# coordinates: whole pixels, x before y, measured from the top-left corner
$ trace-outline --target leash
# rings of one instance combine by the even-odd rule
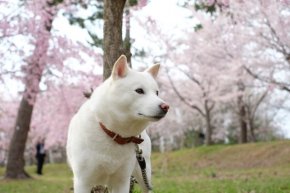
[[[143,156],[142,155],[143,152],[142,151],[137,144],[135,144],[136,150],[136,157],[141,170],[142,175],[143,179],[143,180],[148,191],[153,190],[152,186],[151,186],[149,181],[148,178],[146,171],[146,162]]]
[[[130,186],[129,193],[133,193],[134,185],[134,184],[138,182],[136,180],[132,175],[130,178]]]

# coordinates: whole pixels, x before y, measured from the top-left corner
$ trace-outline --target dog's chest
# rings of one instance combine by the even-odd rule
[[[94,150],[93,155],[95,153],[93,162],[90,163],[94,165],[94,167],[97,169],[105,172],[106,175],[110,175],[120,171],[127,170],[132,170],[135,164],[135,153],[133,148],[133,151],[131,146],[124,147],[126,146],[121,146],[117,144],[117,146],[108,146],[111,148],[103,147],[98,147],[98,150]]]
[[[90,163],[93,164],[97,167],[100,167],[109,173],[114,173],[114,171],[119,169],[124,166],[128,164],[132,164],[135,159],[135,148],[134,144],[130,144],[120,145],[118,144],[109,137],[99,128],[95,128],[95,131],[91,133],[87,133],[86,137],[82,138],[84,139],[82,143],[85,143],[82,149],[88,149],[86,157],[90,157],[94,161]]]
[[[72,146],[77,147],[79,153],[80,153],[86,157],[86,161],[91,166],[88,168],[93,168],[96,170],[105,172],[105,174],[111,174],[123,169],[127,170],[131,170],[135,165],[136,160],[135,155],[135,146],[131,143],[123,145],[119,145],[111,138],[101,129],[97,120],[96,116],[88,116],[89,113],[82,113],[77,122],[78,128],[74,129],[72,133],[76,140],[72,144]]]

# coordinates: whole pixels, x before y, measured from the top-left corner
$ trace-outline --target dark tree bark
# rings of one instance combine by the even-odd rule
[[[211,110],[208,106],[208,101],[206,101],[205,104],[205,112],[206,126],[205,141],[205,145],[212,145],[213,141],[212,143],[212,130],[213,130],[211,122],[211,117],[210,112],[211,114]]]
[[[19,110],[17,116],[14,133],[12,139],[10,143],[8,158],[8,162],[6,168],[6,172],[5,177],[7,178],[20,179],[27,178],[30,176],[25,172],[24,168],[25,164],[24,157],[25,144],[27,139],[28,133],[30,127],[31,117],[33,109],[33,105],[29,104],[29,103],[25,97],[23,97],[20,104]]]
[[[246,115],[246,111],[245,106],[243,103],[243,99],[240,95],[238,98],[239,115],[240,130],[239,143],[247,143],[248,139],[247,141],[247,123],[245,119]]]
[[[255,116],[258,109],[260,105],[266,97],[268,93],[268,88],[258,99],[255,103],[249,104],[245,106],[247,107],[246,109],[248,125],[248,127],[250,134],[249,139],[254,142],[258,141],[257,140],[255,133]]]
[[[119,57],[122,54],[124,54],[122,40],[122,26],[123,12],[126,1],[127,0],[105,0],[104,3],[104,40],[103,47],[104,53],[103,60],[104,58],[103,79],[109,78],[108,77],[110,76],[114,63]]]
[[[249,123],[250,137],[251,139],[250,140],[254,141],[252,142],[257,142],[257,140],[254,130],[255,130],[254,119],[253,118],[249,118]]]
[[[44,71],[44,66],[37,63],[33,64],[28,65],[27,77],[25,85],[25,91],[23,94],[18,111],[16,121],[14,128],[14,132],[12,138],[10,142],[7,165],[6,168],[5,178],[18,179],[29,178],[30,176],[25,172],[24,167],[25,165],[24,154],[27,138],[30,128],[30,126],[34,104],[36,100],[37,93],[39,92],[39,84],[41,80],[43,69]]]
[[[125,38],[123,42],[123,47],[124,53],[126,56],[127,57],[127,61],[132,68],[131,58],[132,54],[131,53],[131,44],[130,27],[130,7],[129,2],[128,0],[125,6],[125,26],[126,24],[125,29]]]
[[[245,104],[243,100],[243,96],[241,95],[240,97],[239,95],[237,100],[239,110],[238,111],[239,118],[240,130],[239,143],[247,143],[248,139],[247,138],[247,130],[246,113],[246,108]],[[238,90],[242,92],[245,90],[245,84],[244,86],[243,82],[239,81],[238,84]]]

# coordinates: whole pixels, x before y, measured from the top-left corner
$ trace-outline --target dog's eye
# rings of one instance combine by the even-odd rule
[[[156,95],[158,96],[159,95],[159,91],[156,91]]]
[[[141,88],[139,88],[135,90],[138,94],[145,94],[144,90]]]

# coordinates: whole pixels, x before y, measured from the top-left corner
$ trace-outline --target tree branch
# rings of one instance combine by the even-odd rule
[[[180,93],[173,82],[173,81],[170,76],[168,72],[168,70],[166,70],[168,78],[173,89],[176,94],[184,104],[185,104],[191,108],[197,111],[204,117],[206,116],[205,114],[198,106],[190,104]]]
[[[179,67],[178,68],[179,70],[187,76],[187,77],[198,85],[201,86],[201,85],[200,81],[196,79],[196,78],[192,76],[188,73]]]
[[[271,79],[270,79],[263,77],[260,76],[255,73],[247,67],[245,66],[243,66],[243,67],[249,75],[256,79],[260,80],[264,82],[277,85],[280,89],[281,90],[283,90],[290,93],[290,84],[278,82],[278,81]]]
[[[266,90],[261,96],[257,102],[252,109],[252,110],[251,116],[254,120],[255,114],[259,106],[263,100],[264,100],[268,93],[268,90]]]
[[[280,38],[277,34],[275,29],[271,24],[269,18],[268,20],[268,16],[262,9],[262,13],[265,19],[265,25],[269,28],[272,38],[273,39],[269,40],[268,37],[262,34],[261,34],[264,39],[274,46],[277,51],[281,53],[282,53],[285,58],[285,59],[290,66],[290,53],[288,52],[287,51],[286,45],[282,43],[282,42]],[[271,43],[271,40],[274,42],[275,43]]]

